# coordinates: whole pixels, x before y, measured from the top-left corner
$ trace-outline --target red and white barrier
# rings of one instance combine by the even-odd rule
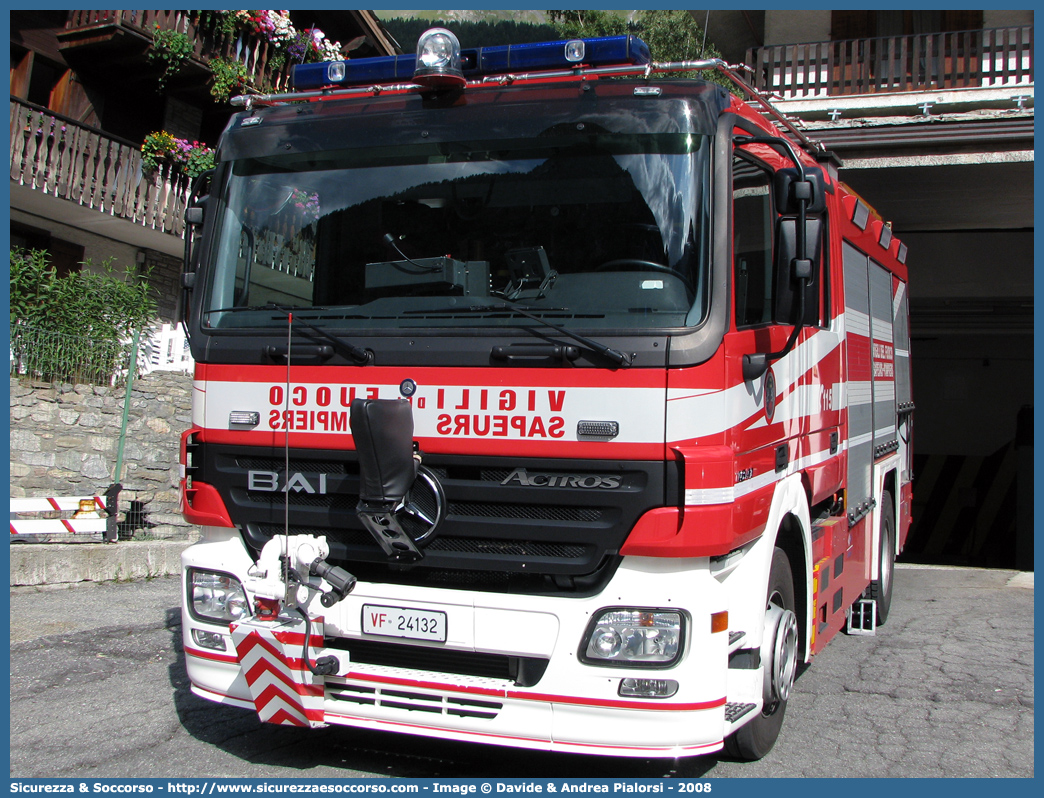
[[[44,535],[73,535],[103,538],[107,529],[108,519],[100,514],[106,510],[106,496],[76,496],[74,497],[14,498],[10,499],[10,531],[12,536],[33,537]],[[21,518],[16,516],[32,513],[52,513],[57,511],[77,513],[81,517],[63,518]],[[95,510],[79,513],[82,501],[93,501]]]

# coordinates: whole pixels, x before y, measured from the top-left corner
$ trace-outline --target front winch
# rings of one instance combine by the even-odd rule
[[[254,616],[230,623],[230,632],[256,711],[262,721],[279,724],[318,727],[324,726],[324,676],[345,675],[348,669],[347,653],[340,651],[335,655],[324,648],[323,616],[311,617],[307,609],[313,593],[320,593],[323,607],[331,607],[349,594],[356,584],[355,577],[343,569],[327,562],[329,548],[325,537],[276,535],[265,545],[257,562],[249,570],[244,586],[254,601]]]

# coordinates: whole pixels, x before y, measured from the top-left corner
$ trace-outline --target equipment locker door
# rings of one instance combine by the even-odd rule
[[[872,499],[871,472],[873,457],[873,368],[870,311],[869,258],[846,242],[843,246],[845,293],[845,343],[847,371],[848,455],[847,462],[848,508],[850,513],[868,509]]]

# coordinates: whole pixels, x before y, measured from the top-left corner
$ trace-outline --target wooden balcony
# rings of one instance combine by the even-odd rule
[[[265,37],[245,32],[225,33],[204,22],[195,21],[189,11],[107,10],[69,11],[65,29],[58,37],[63,56],[81,70],[102,59],[119,58],[132,65],[136,61],[146,66],[145,55],[150,48],[155,30],[174,30],[187,35],[194,47],[189,61],[192,66],[207,69],[211,60],[218,57],[242,62],[245,66],[250,84],[260,91],[282,90],[287,86],[290,66],[281,59],[272,60],[276,49]]]
[[[752,82],[759,90],[789,99],[860,95],[888,92],[910,92],[972,87],[992,88],[1029,86],[1033,85],[1033,26],[768,46],[747,50],[746,63],[754,69]]]
[[[110,136],[99,130],[35,105],[12,98],[10,118],[10,174],[13,186],[21,186],[157,231],[180,237],[184,229],[184,215],[191,180],[165,164],[151,174],[143,174],[141,153],[136,144]]]

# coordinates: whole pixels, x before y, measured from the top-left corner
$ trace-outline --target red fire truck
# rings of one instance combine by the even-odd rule
[[[203,533],[184,555],[184,649],[194,694],[283,724],[348,726],[535,749],[644,757],[728,753],[754,760],[773,747],[797,672],[841,630],[869,634],[888,617],[894,562],[910,526],[912,413],[905,248],[878,214],[837,179],[838,164],[721,61],[654,64],[645,44],[631,35],[463,51],[451,33],[437,28],[422,36],[417,54],[300,66],[292,93],[245,97],[223,135],[209,191],[187,213],[196,238],[186,256],[186,322],[196,363],[192,428],[183,436],[183,516]],[[671,76],[698,68],[725,75],[745,99],[712,82]]]

